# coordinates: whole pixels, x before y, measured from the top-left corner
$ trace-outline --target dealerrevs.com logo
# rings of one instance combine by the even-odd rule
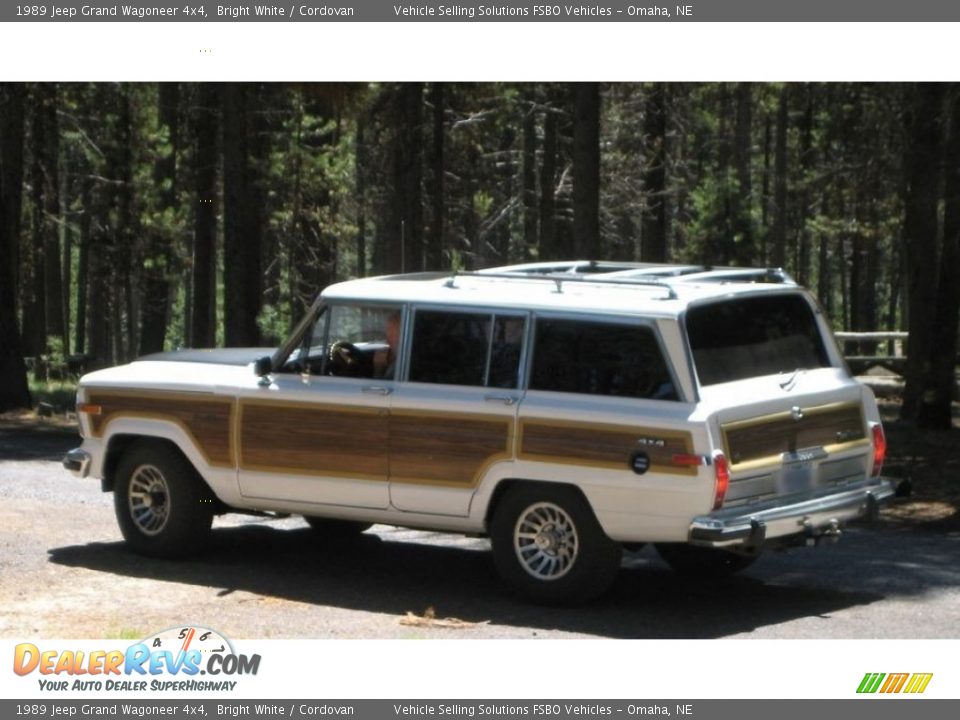
[[[46,691],[164,691],[233,691],[238,683],[231,677],[257,675],[261,659],[259,654],[248,655],[236,653],[230,640],[213,630],[198,625],[165,629],[121,650],[45,649],[31,643],[20,643],[15,647],[13,670],[19,676],[38,674],[39,689]]]
[[[857,694],[872,694],[876,693],[889,694],[919,694],[924,692],[933,677],[932,673],[868,673],[864,675],[857,689]]]

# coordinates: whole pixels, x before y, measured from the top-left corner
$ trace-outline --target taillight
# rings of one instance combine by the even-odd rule
[[[879,423],[871,423],[873,450],[873,465],[872,476],[876,477],[880,475],[885,458],[887,449],[887,445],[882,425]]]
[[[713,509],[719,509],[722,505],[729,486],[730,475],[728,465],[725,457],[722,452],[718,452],[713,456],[713,461],[715,472],[715,496]]]

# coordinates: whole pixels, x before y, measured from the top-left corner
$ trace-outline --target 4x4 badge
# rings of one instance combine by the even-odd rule
[[[645,437],[641,437],[637,439],[637,444],[643,447],[663,448],[667,445],[665,439]]]

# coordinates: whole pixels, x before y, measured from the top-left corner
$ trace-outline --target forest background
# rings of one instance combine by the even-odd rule
[[[45,375],[72,362],[89,369],[120,363],[146,353],[182,347],[273,345],[280,340],[320,289],[336,279],[405,271],[478,268],[524,261],[583,258],[783,267],[815,294],[838,330],[910,330],[901,418],[924,427],[950,428],[955,379],[960,283],[960,90],[956,83],[743,83],[27,83],[0,83],[0,411],[30,405],[27,371]]]

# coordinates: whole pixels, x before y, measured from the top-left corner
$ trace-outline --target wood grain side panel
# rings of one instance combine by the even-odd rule
[[[340,406],[246,402],[241,404],[240,431],[240,469],[312,475],[329,475],[387,480],[387,461],[388,421],[385,412],[373,408],[345,408]]]
[[[93,391],[88,394],[88,403],[101,406],[101,415],[90,416],[93,434],[98,437],[102,436],[108,423],[120,417],[140,417],[165,420],[178,424],[192,437],[203,454],[211,464],[221,466],[234,466],[230,429],[233,409],[233,400],[228,398],[200,397],[184,393],[130,393]]]
[[[487,465],[499,459],[510,457],[512,422],[511,418],[496,418],[484,419],[465,416],[405,414],[401,411],[390,415],[390,482],[457,485],[468,487],[474,486]]]
[[[865,433],[862,409],[858,403],[838,406],[804,409],[804,416],[796,421],[789,412],[729,424],[724,427],[728,457],[733,465],[764,458],[779,456],[783,453],[806,448],[819,447],[865,439]]]
[[[611,426],[571,423],[552,423],[536,421],[523,421],[521,425],[521,437],[520,458],[589,466],[629,470],[632,453],[641,449],[650,457],[651,471],[688,475],[696,475],[696,468],[677,466],[672,463],[673,454],[686,454],[692,452],[692,439],[689,434],[650,428]],[[640,445],[640,439],[649,439],[657,442]]]

